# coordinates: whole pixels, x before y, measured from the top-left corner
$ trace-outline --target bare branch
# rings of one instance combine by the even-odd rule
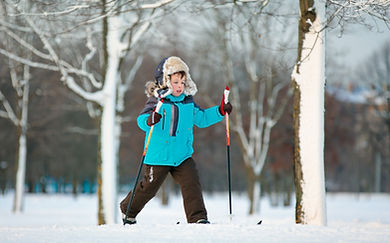
[[[26,65],[28,65],[32,67],[44,69],[53,71],[57,71],[59,70],[57,66],[50,65],[42,63],[32,61],[28,59],[20,57],[3,49],[0,48],[0,54],[2,54],[7,57],[12,59],[17,62],[22,63]]]
[[[6,98],[0,90],[0,100],[3,105],[3,106],[5,109],[5,111],[0,111],[0,115],[1,117],[10,119],[15,126],[18,126],[20,122],[18,118],[16,116],[14,111]]]
[[[150,26],[151,25],[151,21],[147,21],[140,27],[132,38],[130,42],[129,43],[129,49],[132,49],[136,43],[140,40],[141,36],[145,33]]]
[[[22,46],[29,50],[37,56],[47,60],[51,60],[51,56],[42,52],[38,50],[27,42],[25,41],[13,32],[8,29],[9,28],[0,27],[0,30],[4,31],[5,33],[17,42]]]
[[[390,18],[388,14],[390,4],[390,0],[367,0],[363,1],[359,0],[327,0],[328,6],[336,6],[337,8],[335,12],[330,17],[327,25],[337,16],[346,21],[352,19],[361,18],[363,13],[367,14],[385,22],[386,24],[390,24]]]
[[[86,91],[79,86],[75,81],[74,78],[68,75],[67,75],[65,80],[67,87],[68,87],[77,94],[87,100],[92,101],[100,105],[102,105],[104,94],[102,91],[97,91],[93,93]]]
[[[86,129],[79,127],[68,127],[67,130],[68,132],[80,134],[85,135],[90,135],[94,136],[98,134],[98,133],[97,129]]]
[[[0,54],[2,54],[7,57],[12,59],[17,62],[27,65],[31,67],[49,70],[52,71],[60,71],[59,67],[57,66],[47,64],[33,61],[30,60],[16,55],[5,50],[0,48]],[[72,67],[63,67],[63,69],[67,71],[66,72],[71,74],[71,73],[86,77],[90,79],[94,79],[93,75],[90,73],[86,72],[82,70],[76,69]],[[65,62],[60,61],[60,63],[65,65]]]
[[[4,26],[10,29],[13,29],[18,31],[30,33],[32,32],[31,28],[19,26],[18,25],[9,23],[1,19],[0,18],[0,22],[1,26]]]
[[[130,88],[136,74],[141,65],[143,60],[143,56],[139,55],[141,56],[138,56],[127,77],[124,83],[125,84],[120,84],[118,88],[118,99],[117,110],[120,111],[124,111],[125,108],[124,99],[126,93]]]
[[[155,9],[161,7],[170,3],[174,1],[175,0],[159,0],[161,1],[151,4],[145,4],[141,5],[141,8],[144,9]]]

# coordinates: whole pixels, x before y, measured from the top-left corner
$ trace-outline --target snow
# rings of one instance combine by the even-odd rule
[[[171,196],[169,206],[161,206],[157,197],[151,200],[137,218],[139,224],[122,226],[118,217],[118,224],[97,226],[97,199],[95,195],[81,195],[75,198],[70,195],[57,195],[25,194],[25,212],[21,214],[15,214],[11,213],[13,193],[9,193],[4,196],[0,196],[0,242],[109,242],[248,242],[386,242],[390,242],[390,194],[360,194],[360,196],[351,194],[331,194],[327,196],[328,218],[328,226],[296,225],[294,217],[294,206],[270,208],[268,199],[261,199],[261,213],[250,217],[246,213],[249,203],[244,195],[233,194],[233,218],[231,222],[228,213],[228,195],[224,194],[205,195],[205,201],[209,214],[209,220],[214,224],[208,225],[195,225],[186,223],[180,196]],[[263,222],[261,226],[256,224],[261,218]]]

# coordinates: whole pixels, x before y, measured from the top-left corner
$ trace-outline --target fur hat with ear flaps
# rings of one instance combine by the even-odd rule
[[[186,75],[186,79],[185,84],[184,93],[186,96],[191,95],[195,95],[197,91],[196,85],[191,78],[189,71],[189,68],[183,60],[176,56],[172,56],[167,58],[164,58],[156,68],[154,72],[155,81],[150,81],[146,83],[145,88],[145,92],[148,97],[154,96],[159,98],[159,94],[164,93],[164,97],[172,93],[172,87],[170,81],[170,75],[171,75],[177,72],[184,71]]]

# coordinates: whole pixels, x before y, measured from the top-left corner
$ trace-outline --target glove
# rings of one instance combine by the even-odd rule
[[[221,115],[225,116],[226,113],[230,114],[233,108],[231,104],[229,103],[231,102],[229,102],[225,104],[224,101],[225,98],[224,95],[223,95],[220,106],[219,107],[219,111],[221,114]]]
[[[147,125],[150,126],[154,125],[159,122],[162,116],[160,116],[162,115],[156,112],[154,110],[149,116],[147,120]]]

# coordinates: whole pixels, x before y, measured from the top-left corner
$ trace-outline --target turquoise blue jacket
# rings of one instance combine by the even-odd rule
[[[202,109],[194,103],[192,96],[186,96],[183,94],[177,97],[170,95],[163,99],[163,103],[159,111],[162,116],[161,120],[155,125],[153,131],[145,158],[144,163],[150,165],[179,166],[183,161],[192,156],[193,152],[193,125],[202,128],[207,127],[221,121],[223,118],[219,111],[219,107],[215,106],[207,109]],[[153,110],[157,103],[157,98],[151,96],[146,103],[145,107],[137,119],[138,126],[146,133],[146,139],[148,136],[151,128],[146,122],[150,114]]]

